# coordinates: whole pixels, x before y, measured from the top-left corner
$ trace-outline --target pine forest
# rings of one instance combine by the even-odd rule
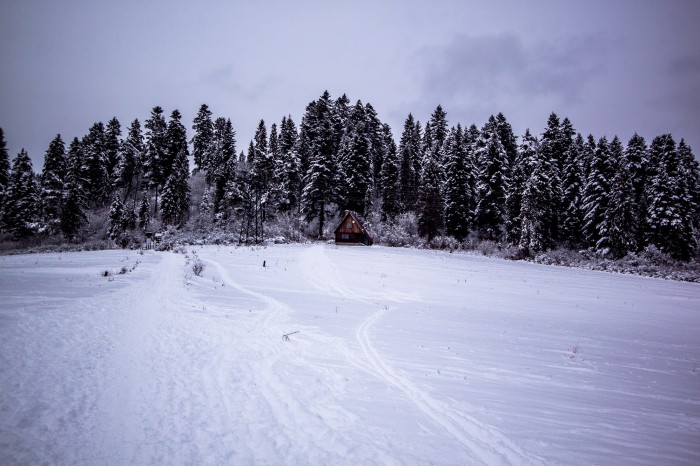
[[[189,132],[178,109],[168,114],[157,105],[143,124],[137,119],[124,127],[117,119],[93,124],[84,136],[65,140],[59,133],[47,148],[41,173],[36,173],[29,155],[23,149],[11,162],[0,127],[0,227],[3,243],[27,245],[102,242],[110,247],[140,247],[147,232],[187,235],[194,240],[251,244],[329,239],[344,210],[355,211],[380,245],[459,248],[484,242],[516,252],[517,258],[530,258],[552,249],[583,250],[600,257],[617,259],[652,248],[680,261],[696,260],[700,230],[700,167],[688,144],[666,133],[647,140],[636,133],[630,140],[578,134],[571,120],[550,114],[541,133],[528,130],[516,136],[503,113],[492,116],[481,125],[452,122],[440,105],[424,124],[409,114],[399,131],[382,122],[371,104],[342,97],[334,99],[327,91],[307,106],[300,123],[287,116],[270,125],[261,120],[250,143],[240,145],[230,118],[215,117],[207,105],[201,105]]]

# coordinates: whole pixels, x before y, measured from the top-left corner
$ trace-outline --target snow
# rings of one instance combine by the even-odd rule
[[[196,254],[206,265],[200,278],[192,273],[193,253],[106,251],[0,257],[0,464],[700,464],[700,285],[493,259],[462,254],[394,248],[290,245],[265,248],[196,247]]]

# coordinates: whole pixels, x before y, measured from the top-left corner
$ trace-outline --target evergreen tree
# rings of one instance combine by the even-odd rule
[[[682,138],[677,149],[681,167],[681,175],[683,182],[684,198],[684,207],[692,220],[692,225],[696,235],[700,234],[700,166],[691,149]]]
[[[4,192],[5,192],[9,182],[10,170],[10,161],[6,145],[6,142],[3,129],[0,127],[0,210],[2,210],[2,200]]]
[[[279,145],[280,158],[276,168],[275,178],[279,185],[279,210],[284,212],[291,211],[296,211],[299,207],[299,203],[301,196],[301,162],[298,150],[298,136],[296,127],[291,116],[282,118],[279,139]]]
[[[161,215],[164,223],[175,225],[182,223],[187,219],[189,209],[190,191],[188,182],[189,170],[187,155],[183,149],[177,156],[174,162],[173,170],[165,184],[162,193]]]
[[[150,205],[147,197],[145,195],[141,200],[141,202],[139,206],[138,217],[139,226],[143,231],[147,230],[150,224]]]
[[[265,122],[261,120],[255,133],[252,153],[249,152],[250,179],[253,198],[253,208],[254,236],[256,243],[264,238],[264,225],[268,215],[272,202],[271,196],[273,188],[273,176],[275,167],[273,157],[269,150],[267,132]]]
[[[370,184],[369,189],[373,192],[372,197],[375,198],[379,196],[381,192],[381,188],[379,185],[381,181],[381,172],[386,154],[387,146],[385,146],[383,125],[379,119],[375,110],[371,104],[367,103],[364,107],[366,136],[368,141],[369,152],[369,156],[371,164],[370,177]],[[366,213],[369,214],[369,210],[365,209]]]
[[[207,154],[214,135],[214,126],[211,118],[212,113],[206,104],[202,104],[197,115],[194,119],[192,128],[195,133],[191,140],[193,148],[193,154],[195,167],[195,171],[204,170],[208,169],[208,158]]]
[[[308,105],[302,124],[302,133],[308,138],[309,152],[309,166],[304,178],[304,186],[302,194],[302,200],[303,210],[306,214],[307,222],[317,217],[319,221],[318,237],[323,237],[323,229],[327,215],[326,211],[336,198],[335,172],[336,138],[333,121],[334,109],[329,94],[326,90],[320,99]]]
[[[492,115],[480,132],[479,140],[476,145],[475,155],[476,171],[475,193],[476,197],[475,218],[475,226],[480,232],[483,237],[495,240],[501,239],[504,227],[505,218],[505,198],[507,186],[507,176],[505,172],[507,162],[505,150],[502,145],[496,129],[495,119]]]
[[[574,131],[569,122],[569,128],[565,129],[555,113],[551,113],[548,119],[547,127],[542,135],[540,143],[540,150],[544,159],[548,160],[546,169],[551,170],[550,179],[551,177],[552,204],[550,208],[551,215],[546,220],[547,235],[554,241],[559,240],[560,234],[560,225],[562,212],[565,208],[562,202],[564,189],[561,181],[562,175],[566,161],[566,153],[571,141],[566,139],[572,137],[566,133]]]
[[[85,193],[83,189],[82,166],[82,151],[81,144],[78,138],[74,138],[70,145],[66,159],[66,167],[64,189],[64,200],[61,215],[60,227],[63,234],[67,239],[73,238],[82,226],[89,222],[85,213]]]
[[[207,152],[207,156],[209,161],[205,173],[205,178],[208,184],[213,187],[213,197],[212,201],[215,213],[225,217],[228,212],[222,212],[222,204],[225,193],[227,183],[233,182],[235,175],[236,161],[235,132],[232,125],[231,120],[221,117],[216,119],[214,126],[214,134]]]
[[[164,156],[161,162],[161,166],[160,170],[162,178],[166,180],[171,176],[176,169],[186,169],[189,173],[189,169],[184,167],[176,167],[177,160],[183,152],[186,159],[189,155],[188,142],[185,128],[181,122],[181,114],[176,108],[171,114],[170,119],[167,125],[165,140],[165,147]]]
[[[447,233],[461,241],[470,233],[474,203],[472,188],[472,165],[468,153],[468,147],[464,139],[464,133],[459,123],[451,132],[446,141],[445,160],[445,225]]]
[[[405,121],[403,131],[399,145],[400,180],[401,188],[400,196],[402,211],[414,210],[417,202],[420,170],[420,144],[421,138],[420,131],[420,126],[414,120],[410,113]]]
[[[280,143],[279,136],[276,123],[272,123],[270,130],[269,138],[268,143],[268,148],[272,163],[272,170],[271,179],[275,185],[278,183],[276,176],[281,159]]]
[[[40,181],[40,195],[42,212],[42,216],[47,233],[52,234],[59,232],[64,198],[64,188],[66,173],[66,152],[64,143],[59,133],[51,142],[46,152],[44,160],[44,165]]]
[[[655,137],[650,147],[650,159],[659,163],[656,173],[651,182],[649,192],[649,201],[647,215],[647,222],[649,229],[649,242],[676,259],[685,260],[691,259],[695,246],[692,228],[692,214],[687,207],[687,198],[688,194],[684,187],[683,173],[675,142],[670,134]]]
[[[538,143],[536,138],[531,135],[528,128],[523,137],[514,159],[511,169],[511,181],[508,188],[506,199],[506,233],[507,239],[511,244],[518,245],[521,243],[522,233],[522,208],[523,196],[526,184],[529,178],[530,172],[531,161],[537,159]]]
[[[341,210],[350,210],[356,212],[361,216],[365,216],[365,208],[367,192],[372,188],[371,137],[369,133],[365,110],[362,102],[358,101],[353,107],[349,118],[346,124],[345,133],[342,139],[338,154],[339,166],[337,183],[341,190],[339,194]]]
[[[97,122],[91,127],[88,134],[83,139],[81,145],[83,157],[83,166],[82,170],[85,182],[83,188],[88,199],[93,205],[102,206],[107,200],[112,184],[107,170],[106,157],[106,140],[105,129],[103,123]]]
[[[268,139],[266,127],[264,120],[260,120],[254,138],[252,158],[250,153],[248,161],[250,165],[254,184],[256,189],[262,193],[270,190],[275,167],[273,158],[268,145]]]
[[[163,162],[167,158],[166,153],[168,149],[167,132],[167,124],[163,116],[163,110],[159,105],[152,109],[150,118],[145,122],[146,134],[146,153],[143,163],[144,177],[147,183],[147,188],[155,190],[155,203],[154,210],[158,213],[158,198],[160,190],[164,183]]]
[[[448,126],[445,112],[439,104],[432,114],[431,117],[426,126],[426,130],[424,134],[424,149],[425,153],[429,153],[438,160],[438,169],[441,169],[442,159],[442,150],[448,134]]]
[[[569,147],[565,156],[566,160],[562,176],[562,204],[560,231],[560,239],[566,242],[573,247],[581,244],[583,237],[582,231],[584,222],[583,202],[582,200],[585,181],[583,156],[585,147],[583,137],[579,134],[574,142]]]
[[[584,190],[583,202],[584,216],[584,233],[587,244],[597,250],[603,252],[609,247],[609,226],[606,216],[610,203],[611,180],[614,170],[611,161],[609,146],[606,138],[602,137],[595,148]]]
[[[648,207],[648,199],[646,195],[646,187],[649,181],[648,174],[649,159],[648,156],[648,148],[644,138],[635,133],[629,141],[625,151],[625,155],[632,180],[633,202],[637,208],[636,231],[637,235],[635,242],[640,250],[642,249],[646,241],[648,230],[646,223],[646,215]]]
[[[634,181],[630,168],[629,162],[623,152],[623,148],[619,139],[616,135],[610,145],[610,154],[614,170],[614,174],[611,180],[610,202],[606,214],[606,221],[608,228],[608,251],[611,256],[616,258],[623,257],[628,253],[637,250],[637,231],[638,225],[637,220],[639,216],[636,210],[638,206],[635,202]]]
[[[502,113],[498,113],[496,117],[496,130],[497,132],[506,154],[507,165],[511,171],[518,157],[518,150],[517,139],[510,124]]]
[[[419,189],[418,206],[418,228],[420,236],[426,236],[429,242],[439,233],[443,226],[444,204],[441,189],[441,173],[438,160],[428,152],[424,157],[423,166],[423,170],[421,174],[421,185]]]
[[[383,129],[384,143],[386,147],[383,152],[384,156],[381,173],[381,186],[382,208],[381,212],[383,221],[392,221],[401,211],[401,202],[400,163],[397,152],[397,148],[392,135],[389,125],[384,124]]]
[[[521,235],[519,249],[528,255],[544,250],[551,245],[551,238],[549,234],[549,221],[550,217],[552,189],[551,182],[551,159],[543,153],[536,140],[531,137],[528,142],[531,146],[524,150],[522,154],[527,154],[527,159],[524,161],[528,175],[522,194],[521,223]]]
[[[26,151],[22,149],[13,162],[12,168],[5,195],[2,216],[6,231],[13,234],[15,238],[22,238],[30,236],[36,232],[39,215],[38,188],[31,161]]]
[[[84,154],[82,142],[76,136],[70,143],[66,159],[67,166],[66,173],[66,181],[70,184],[70,188],[66,187],[66,191],[72,191],[77,198],[77,203],[80,207],[81,211],[87,207],[88,197],[87,187],[89,184],[85,170]]]
[[[110,239],[115,240],[124,232],[124,206],[119,196],[115,196],[111,205],[109,215],[109,223],[108,234]]]
[[[118,118],[114,117],[106,124],[105,135],[105,164],[108,177],[111,182],[108,191],[109,192],[113,191],[113,183],[117,177],[117,173],[116,173],[119,160],[120,145],[121,127]]]
[[[69,239],[73,237],[84,224],[88,223],[88,219],[84,212],[83,204],[79,187],[73,182],[73,178],[69,177],[66,186],[66,191],[63,209],[61,213],[61,221],[60,225],[61,231],[65,237]]]
[[[126,140],[122,143],[119,152],[118,162],[115,173],[117,188],[122,189],[124,194],[124,203],[129,196],[132,196],[133,200],[132,208],[135,208],[137,195],[141,188],[141,181],[143,176],[142,169],[142,162],[145,155],[145,150],[144,141],[139,120],[135,119],[131,124]]]

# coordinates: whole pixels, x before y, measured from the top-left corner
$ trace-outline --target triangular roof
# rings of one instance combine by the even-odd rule
[[[346,210],[345,213],[340,222],[334,231],[335,234],[342,226],[346,221],[349,216],[357,225],[362,233],[371,239],[371,237],[366,230],[361,222],[353,211]]]

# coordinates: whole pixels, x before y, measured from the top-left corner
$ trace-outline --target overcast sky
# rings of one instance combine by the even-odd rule
[[[423,123],[439,103],[446,111],[450,124],[483,124],[490,115],[503,111],[519,137],[528,128],[540,135],[551,112],[570,118],[577,131],[597,137],[619,135],[625,144],[635,131],[648,139],[670,131],[678,141],[683,137],[700,155],[700,0],[531,1],[234,1],[0,0],[0,120],[12,159],[25,146],[40,172],[45,150],[58,132],[66,142],[86,134],[92,123],[117,117],[125,130],[134,117],[144,122],[153,106],[161,105],[168,115],[178,107],[191,138],[191,122],[200,105],[207,102],[215,117],[230,117],[237,133],[238,151],[246,148],[261,117],[270,125],[289,113],[298,125],[307,104],[328,88],[334,98],[346,93],[353,103],[359,99],[374,106],[381,120],[390,124],[397,140],[409,111]]]

